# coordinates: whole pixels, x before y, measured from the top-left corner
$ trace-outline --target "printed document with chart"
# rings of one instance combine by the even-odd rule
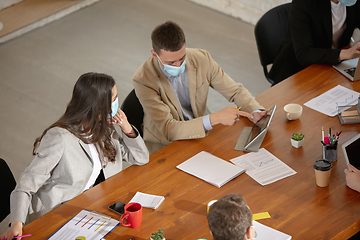
[[[95,212],[87,210],[83,210],[75,216],[59,229],[51,236],[47,239],[54,240],[97,240],[101,239],[116,227],[120,222],[108,216]]]
[[[344,87],[338,84],[337,86],[318,96],[310,100],[304,104],[306,106],[327,115],[332,117],[336,116],[339,112],[339,106],[345,106],[354,105],[357,103],[360,93],[357,92]],[[342,111],[346,110],[348,108],[343,108]]]
[[[256,181],[263,186],[277,181],[292,175],[296,174],[296,172],[283,162],[265,149],[261,148],[258,152],[252,152],[230,160],[233,163],[245,169],[247,174]]]

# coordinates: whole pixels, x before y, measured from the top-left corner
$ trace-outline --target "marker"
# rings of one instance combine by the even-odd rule
[[[322,126],[322,141],[324,141],[324,130]]]
[[[240,112],[241,107],[240,107],[236,110],[239,110]]]

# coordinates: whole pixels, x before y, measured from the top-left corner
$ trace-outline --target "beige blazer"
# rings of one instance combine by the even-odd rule
[[[37,150],[36,155],[32,162],[19,177],[16,188],[12,193],[10,198],[11,208],[10,223],[14,221],[29,222],[41,216],[56,207],[82,193],[91,175],[93,166],[93,161],[91,157],[89,146],[65,129],[57,127],[53,127],[44,136]],[[144,142],[140,136],[133,139],[126,136],[124,133],[121,138],[115,130],[112,135],[112,140],[117,150],[116,159],[114,163],[109,162],[103,169],[104,173],[106,179],[114,175],[122,170],[122,160],[139,165],[146,164],[149,160],[149,154]]]
[[[222,95],[230,102],[234,102],[243,111],[250,112],[256,109],[264,109],[243,85],[232,80],[211,57],[207,51],[187,48],[186,51],[186,72],[188,81],[190,100],[195,119],[185,121],[177,98],[169,81],[163,73],[160,68],[157,60],[151,57],[137,70],[133,76],[133,84],[137,95],[144,109],[144,138],[146,145],[151,153],[156,151],[174,141],[184,139],[192,139],[205,137],[206,131],[203,126],[202,116],[210,113],[206,106],[209,87],[211,87]]]

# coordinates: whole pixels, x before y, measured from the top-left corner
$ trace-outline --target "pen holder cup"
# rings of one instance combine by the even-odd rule
[[[326,144],[328,145],[323,145],[322,147],[323,159],[326,159],[330,161],[337,161],[337,145]]]

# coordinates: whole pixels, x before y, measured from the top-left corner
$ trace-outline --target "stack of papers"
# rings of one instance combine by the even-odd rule
[[[165,197],[161,196],[153,195],[139,192],[138,191],[130,201],[131,202],[135,202],[141,204],[141,206],[146,208],[157,209],[160,205],[165,199]]]
[[[220,188],[222,186],[231,180],[235,178],[244,172],[245,172],[245,169],[230,163],[207,152],[202,151],[184,162],[178,165],[177,168],[201,179]]]
[[[296,174],[296,172],[279,159],[262,147],[258,152],[248,153],[239,157],[235,158],[230,161],[239,166],[246,169],[246,173],[252,178],[263,186],[272,183],[289,176]]]

